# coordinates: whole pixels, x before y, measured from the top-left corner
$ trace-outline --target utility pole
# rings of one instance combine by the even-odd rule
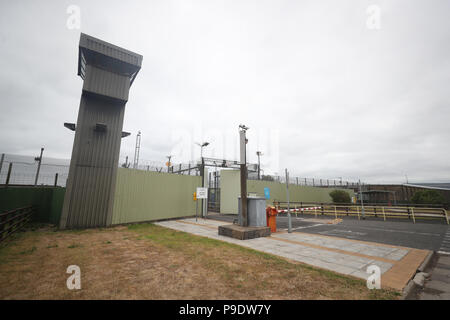
[[[260,170],[261,172],[260,165],[260,156],[264,154],[260,151],[257,151],[256,153],[258,157],[258,180],[260,180]]]
[[[248,226],[247,203],[247,177],[246,154],[246,145],[247,141],[246,136],[246,132],[249,128],[244,125],[239,125],[240,143],[240,167],[241,201],[241,206],[242,224],[243,228]]]
[[[286,188],[287,206],[288,224],[288,233],[292,233],[292,224],[290,212],[290,207],[289,190],[289,174],[286,167],[285,171],[286,179]]]
[[[36,174],[34,186],[37,186],[39,174],[42,160],[42,156],[44,149],[42,146],[40,153],[40,156],[35,158],[35,161],[38,161],[38,165]]]

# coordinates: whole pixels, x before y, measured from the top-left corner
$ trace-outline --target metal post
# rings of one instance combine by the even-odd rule
[[[241,196],[241,208],[242,222],[242,226],[246,227],[248,226],[247,205],[247,178],[246,155],[246,142],[247,144],[246,135],[246,131],[248,128],[242,125],[239,126],[240,130],[239,132],[240,134],[240,174]]]
[[[196,221],[197,223],[198,209],[198,199],[195,200],[196,204]]]
[[[204,171],[205,167],[204,164],[204,160],[202,156],[201,158],[201,167],[200,171],[201,179],[201,186],[204,187],[205,172]],[[200,212],[202,217],[204,217],[204,200],[202,197],[201,202],[201,208]]]
[[[286,190],[287,204],[288,212],[287,210],[288,218],[288,233],[291,233],[292,231],[292,224],[290,212],[290,207],[289,190],[289,175],[286,167],[285,171],[286,177]]]
[[[42,160],[42,156],[44,148],[41,148],[41,150],[39,158],[37,159],[38,161],[38,166],[36,174],[34,186],[37,186],[39,174]],[[36,158],[35,159],[36,161]]]
[[[383,217],[384,217],[384,221],[386,221],[385,209],[386,208],[382,207]]]
[[[3,165],[5,155],[3,152],[2,155],[0,159],[0,172],[1,174],[1,170]]]
[[[298,186],[298,177],[296,177],[296,183]]]
[[[12,170],[12,162],[9,163],[9,164],[7,176],[5,184],[5,189],[9,184],[10,178]]]
[[[56,187],[57,186],[58,178],[58,173],[55,174],[54,186]]]
[[[360,179],[358,183],[359,184],[360,198],[361,206],[361,210],[362,218],[365,219],[365,211],[363,201],[363,197],[361,185]]]
[[[169,155],[171,156],[167,156],[168,160],[167,165],[167,171],[169,174],[170,166],[171,162],[170,164],[171,158],[173,156]]]

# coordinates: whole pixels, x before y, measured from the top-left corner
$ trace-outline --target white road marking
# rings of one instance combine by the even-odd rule
[[[450,237],[450,229],[447,229],[446,233],[442,242],[439,250],[438,253],[450,255],[450,240],[448,240]]]
[[[419,235],[434,236],[441,236],[441,234],[427,233],[418,232],[408,231],[398,230],[379,228],[374,228],[358,226],[356,228],[366,229],[371,230],[376,230],[390,232],[399,233],[403,233]]]
[[[326,224],[314,224],[314,225],[299,227],[291,229],[294,230],[294,231],[300,229],[310,228],[318,226],[322,226]]]
[[[357,232],[355,232],[350,230],[346,230],[332,229],[334,230],[319,232],[319,234],[347,234],[351,236],[362,236],[367,235],[367,233]]]

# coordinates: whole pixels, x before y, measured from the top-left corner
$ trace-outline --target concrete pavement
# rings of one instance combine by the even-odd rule
[[[374,265],[379,266],[381,273],[381,287],[390,288],[400,291],[405,287],[407,283],[414,275],[417,269],[430,251],[376,243],[315,234],[296,232],[290,234],[283,231],[273,234],[269,237],[246,240],[239,240],[218,235],[218,226],[227,223],[219,220],[189,218],[185,219],[157,222],[158,225],[202,236],[232,243],[246,247],[280,256],[288,259],[343,274],[366,280],[369,275],[366,271],[369,266]]]
[[[450,300],[450,255],[446,255],[438,254],[435,260],[427,271],[431,275],[426,281],[425,279],[424,287],[416,293],[416,295],[411,299],[428,300]]]

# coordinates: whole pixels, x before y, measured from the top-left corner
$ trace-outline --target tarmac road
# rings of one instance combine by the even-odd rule
[[[339,237],[358,240],[375,242],[421,249],[450,252],[450,246],[445,246],[446,233],[449,228],[447,224],[443,221],[418,221],[414,224],[411,220],[395,220],[371,219],[361,220],[351,217],[343,217],[341,222],[337,224],[323,224],[315,222],[309,222],[314,216],[295,217],[295,214],[292,218],[292,227],[293,231]],[[288,220],[287,216],[277,216],[277,228],[288,228]],[[318,221],[333,218],[329,216],[324,218],[318,217]]]
[[[353,217],[343,217],[341,222],[337,224],[326,224],[327,220],[335,218],[331,216],[322,216],[318,215],[317,221],[311,221],[311,219],[316,220],[314,216],[308,214],[304,215],[300,214],[296,218],[294,213],[292,216],[292,231],[299,232],[325,235],[357,240],[375,242],[407,247],[445,252],[450,253],[450,244],[449,240],[450,228],[443,220],[418,220],[415,224],[410,220],[401,220],[387,219],[387,220],[372,218],[364,220],[359,220]],[[277,215],[277,229],[288,229],[288,220],[287,215]],[[211,214],[209,218],[231,222],[238,217],[234,215]]]

